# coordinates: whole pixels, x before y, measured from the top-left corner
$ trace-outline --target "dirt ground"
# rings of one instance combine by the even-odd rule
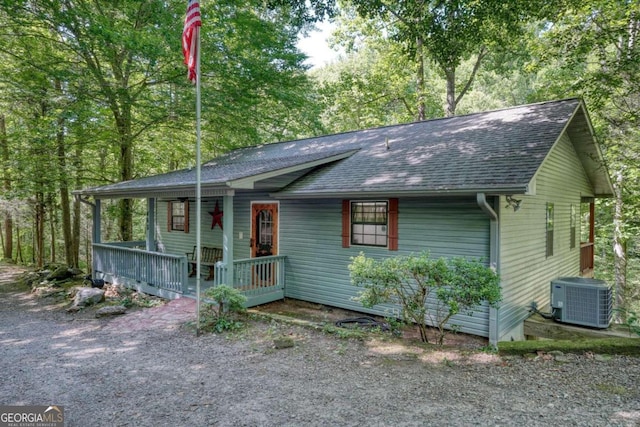
[[[383,325],[386,321],[384,318],[328,306],[290,299],[282,300],[260,306],[257,311],[276,314],[309,321],[321,324],[330,324],[347,319],[352,319],[362,317],[370,317]],[[445,338],[444,345],[449,348],[464,349],[474,349],[479,350],[488,346],[488,339],[461,333],[448,333]],[[415,327],[410,327],[406,326],[402,328],[402,334],[400,339],[409,344],[420,340],[419,330]],[[437,339],[437,330],[430,330],[428,337],[430,343],[435,343]]]
[[[634,357],[585,355],[504,357],[470,348],[477,344],[465,335],[463,342],[440,349],[379,333],[356,339],[263,316],[251,316],[242,330],[232,333],[195,335],[193,325],[175,312],[153,308],[135,310],[120,317],[96,319],[91,310],[67,314],[65,303],[38,298],[13,282],[18,269],[0,264],[0,405],[58,405],[64,408],[66,426],[490,426],[640,426],[640,360]],[[353,315],[340,310],[301,304],[297,313],[328,323]],[[265,309],[291,318],[292,308],[274,303]],[[278,349],[274,344],[281,337],[291,340],[293,347]]]

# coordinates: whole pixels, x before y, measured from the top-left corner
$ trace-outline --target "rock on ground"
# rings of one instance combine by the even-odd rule
[[[105,291],[101,289],[95,288],[78,288],[73,301],[73,306],[80,307],[98,304],[99,303],[104,300]]]
[[[96,318],[102,317],[106,316],[121,315],[126,313],[127,309],[125,306],[120,305],[116,305],[114,306],[108,306],[102,307],[97,310],[95,314]]]

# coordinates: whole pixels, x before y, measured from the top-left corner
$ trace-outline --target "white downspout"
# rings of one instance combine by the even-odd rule
[[[481,209],[490,219],[490,243],[489,247],[490,251],[490,260],[489,258],[490,267],[499,274],[499,216],[487,201],[485,193],[477,193],[477,204]],[[499,312],[497,308],[490,307],[489,316],[489,344],[496,347],[499,339],[499,330],[498,326]]]

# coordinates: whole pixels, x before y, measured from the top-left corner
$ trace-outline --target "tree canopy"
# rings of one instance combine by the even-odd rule
[[[387,28],[390,38],[400,43],[405,49],[408,55],[418,63],[417,74],[418,90],[424,93],[424,60],[429,57],[446,80],[446,116],[455,115],[457,105],[471,87],[483,60],[490,54],[508,50],[518,38],[523,36],[526,22],[535,19],[541,19],[554,14],[558,9],[556,2],[541,1],[509,2],[489,0],[425,1],[405,0],[401,1],[381,0],[350,0],[360,15],[382,20],[388,24]],[[457,72],[462,63],[472,57],[475,62],[469,73],[461,79]],[[426,119],[424,102],[421,98],[418,102],[418,120]]]

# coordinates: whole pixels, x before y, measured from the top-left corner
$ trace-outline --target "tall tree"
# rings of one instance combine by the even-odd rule
[[[73,80],[66,80],[65,85],[73,88],[79,81],[87,82],[83,75],[88,75],[93,97],[111,110],[114,127],[115,145],[118,151],[119,180],[133,179],[133,142],[138,134],[149,122],[139,123],[136,118],[137,108],[146,92],[146,88],[163,79],[159,59],[167,55],[166,43],[158,43],[165,33],[147,31],[162,22],[167,22],[167,9],[164,2],[154,1],[138,2],[130,1],[114,2],[58,0],[54,1],[36,1],[3,3],[3,7],[17,36],[23,39],[38,39],[52,47],[52,52],[59,61],[66,61],[67,67],[77,73]],[[128,240],[131,236],[131,201],[123,201],[121,205],[120,224],[123,239]],[[33,67],[43,66],[44,71],[54,75],[54,66],[59,69],[61,63],[25,61],[24,66]],[[59,133],[58,138],[64,137],[64,133]]]
[[[416,84],[420,95],[426,93],[424,75],[426,60],[429,59],[435,64],[446,81],[446,115],[451,116],[455,114],[457,106],[465,95],[471,88],[482,63],[490,53],[508,49],[524,31],[524,23],[531,19],[543,17],[554,13],[557,6],[554,1],[550,2],[537,0],[524,2],[506,2],[498,0],[467,0],[445,1],[411,0],[394,1],[390,0],[350,0],[362,16],[382,19],[390,24],[388,29],[390,36],[404,45],[407,53],[417,64]],[[464,78],[458,75],[460,64],[474,56],[474,66]],[[424,101],[419,95],[417,120],[426,119]]]
[[[79,228],[78,203],[70,208],[69,190],[79,187],[132,179],[142,174],[150,174],[187,166],[193,162],[193,91],[186,80],[181,63],[180,37],[185,10],[185,1],[121,0],[110,2],[98,0],[0,0],[0,21],[4,29],[0,46],[4,79],[12,90],[2,93],[2,101],[10,102],[20,95],[26,102],[16,104],[15,114],[24,116],[20,109],[31,104],[25,94],[36,100],[34,85],[39,85],[51,126],[46,135],[26,135],[40,126],[27,126],[23,136],[9,129],[9,136],[27,147],[37,140],[53,142],[55,162],[47,165],[49,175],[58,179],[59,196],[51,201],[55,208],[62,207],[62,225],[67,247],[78,248],[74,236]],[[317,133],[321,127],[311,103],[312,91],[302,63],[304,58],[295,47],[298,32],[330,11],[331,1],[312,1],[310,8],[305,1],[221,0],[203,5],[202,69],[203,73],[203,155],[215,155],[227,148]],[[118,211],[118,235],[111,237],[128,240],[142,228],[133,221],[134,201],[122,201]],[[10,153],[11,160],[16,160],[18,154]],[[105,218],[117,210],[108,210]],[[22,120],[37,120],[33,116]]]
[[[573,7],[557,17],[555,25],[543,34],[539,48],[541,59],[564,73],[564,90],[580,94],[585,97],[593,114],[596,127],[605,147],[605,156],[612,174],[615,196],[612,202],[613,217],[609,219],[614,227],[607,227],[612,233],[612,249],[614,264],[617,306],[629,310],[631,301],[637,299],[640,283],[629,284],[627,273],[629,247],[635,246],[640,227],[637,214],[640,210],[640,187],[638,179],[640,175],[640,131],[640,42],[640,3],[633,1],[588,0],[576,3]],[[546,90],[557,90],[558,86],[550,85]]]
[[[6,118],[4,114],[0,114],[0,157],[2,164],[3,176],[1,177],[2,181],[2,188],[4,193],[7,194],[11,191],[11,168],[9,164],[9,140],[7,135]],[[13,220],[11,211],[7,208],[4,213],[4,217],[0,233],[2,234],[3,258],[8,259],[12,259],[13,249]]]
[[[323,121],[331,131],[337,132],[415,120],[418,116],[418,104],[420,104],[425,118],[443,117],[446,91],[445,77],[434,67],[425,67],[419,71],[413,59],[407,56],[405,46],[389,36],[385,29],[387,24],[379,19],[371,19],[359,16],[353,9],[344,7],[334,21],[335,27],[329,42],[340,47],[344,50],[340,60],[311,71],[311,75],[320,82],[319,99],[324,107]],[[489,56],[485,59],[482,72],[478,72],[472,85],[465,94],[465,102],[456,108],[457,112],[466,113],[498,108],[525,103],[535,88],[534,73],[527,72],[525,66],[528,59],[523,39],[516,54],[503,53]],[[474,57],[461,62],[457,70],[459,75],[470,75],[478,64]],[[421,93],[415,78],[416,72],[423,76],[421,80],[424,86]]]

